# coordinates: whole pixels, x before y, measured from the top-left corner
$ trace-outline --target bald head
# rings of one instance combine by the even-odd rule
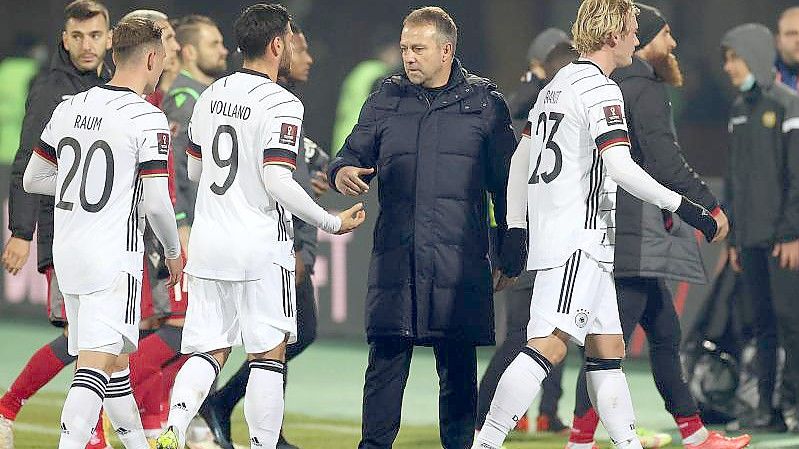
[[[776,39],[777,47],[781,58],[783,62],[789,65],[795,65],[799,64],[799,6],[794,6],[783,11],[778,20],[778,31]]]

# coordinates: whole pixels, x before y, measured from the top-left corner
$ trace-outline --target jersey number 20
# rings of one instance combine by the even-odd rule
[[[536,165],[528,184],[537,184],[540,178],[545,183],[550,183],[560,174],[562,167],[562,153],[560,148],[557,143],[552,140],[564,116],[562,113],[552,112],[549,113],[549,120],[555,121],[547,137],[547,114],[543,111],[539,116],[536,127],[536,136],[538,136],[542,124],[543,126],[543,132],[540,133],[545,140],[545,148],[551,150],[554,154],[555,159],[554,166],[551,172],[539,174],[539,170],[543,152],[539,153]]]
[[[114,160],[112,151],[108,143],[102,140],[97,140],[89,147],[84,163],[81,182],[79,192],[80,202],[83,209],[88,212],[93,213],[99,212],[109,201],[113,185],[114,175]],[[59,200],[55,207],[64,210],[71,211],[74,203],[63,200],[65,192],[77,173],[82,157],[82,150],[79,142],[75,139],[71,137],[64,137],[60,141],[57,147],[57,157],[60,159],[64,147],[69,146],[75,153],[73,161],[62,185],[59,195]],[[94,203],[89,202],[86,196],[86,179],[88,175],[90,165],[97,150],[101,150],[104,154],[105,164],[105,177],[103,190],[100,199]]]

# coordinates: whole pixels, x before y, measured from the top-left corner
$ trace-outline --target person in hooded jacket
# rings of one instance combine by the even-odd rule
[[[111,47],[109,12],[104,5],[94,0],[74,0],[64,8],[64,30],[48,67],[43,67],[32,83],[28,95],[18,148],[11,170],[8,205],[8,227],[12,235],[5,243],[2,256],[3,267],[12,275],[16,275],[27,262],[34,233],[37,232],[37,269],[47,278],[47,311],[50,322],[57,327],[65,327],[67,323],[63,297],[60,291],[53,267],[52,248],[54,225],[54,197],[27,193],[22,186],[23,174],[44,128],[58,104],[78,93],[108,82],[111,78],[111,70],[105,62],[106,51]],[[68,354],[66,329],[54,339],[35,352],[9,389],[0,399],[0,449],[13,448],[12,425],[24,402],[50,381],[66,366],[74,362],[76,358]],[[106,448],[101,419],[89,447]]]
[[[776,381],[776,355],[779,335],[786,356],[782,392],[782,403],[795,404],[799,385],[799,309],[795,304],[795,293],[799,285],[799,162],[799,97],[789,88],[776,80],[774,62],[777,55],[773,36],[768,28],[759,24],[749,23],[734,28],[726,33],[721,42],[724,59],[724,69],[738,93],[732,106],[728,127],[730,138],[726,185],[728,209],[732,224],[728,249],[730,262],[734,270],[741,272],[754,300],[759,373],[759,405],[751,416],[742,416],[739,422],[741,428],[784,429],[778,410],[779,405],[772,402]],[[799,432],[799,425],[793,422],[790,431]],[[783,410],[786,415],[795,415],[795,410]]]

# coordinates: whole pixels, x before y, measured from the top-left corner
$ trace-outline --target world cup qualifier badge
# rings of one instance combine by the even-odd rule
[[[168,154],[170,138],[170,133],[157,133],[158,147],[158,153],[163,155]]]
[[[282,123],[280,132],[279,143],[292,146],[296,146],[298,135],[298,126],[293,124],[286,123]]]
[[[607,125],[611,126],[624,124],[624,122],[621,105],[613,105],[605,106],[603,109]]]

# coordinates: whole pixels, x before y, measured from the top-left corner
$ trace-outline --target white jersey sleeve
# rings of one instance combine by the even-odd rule
[[[155,114],[144,125],[146,128],[142,130],[142,140],[140,144],[138,156],[139,166],[139,176],[143,178],[147,177],[168,176],[167,165],[168,155],[170,147],[170,132],[168,123],[165,116],[162,112],[161,114]]]
[[[290,100],[274,107],[274,116],[267,116],[268,120],[264,123],[263,144],[264,151],[263,160],[263,165],[276,164],[284,166],[293,171],[296,167],[296,160],[299,150],[304,109],[301,102]]]
[[[596,95],[588,95],[583,99],[586,103],[589,131],[590,136],[593,140],[600,154],[605,150],[618,145],[630,146],[627,123],[624,113],[624,103],[622,93],[616,83],[600,85]]]

